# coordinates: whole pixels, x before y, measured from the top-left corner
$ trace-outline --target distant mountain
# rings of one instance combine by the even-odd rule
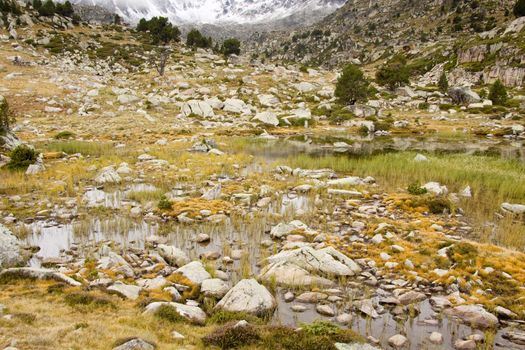
[[[176,24],[216,24],[231,23],[245,24],[262,23],[285,19],[297,13],[309,14],[320,17],[329,14],[344,4],[346,0],[72,0],[76,4],[101,6],[119,15],[129,22],[134,23],[144,17],[162,16],[167,17]]]

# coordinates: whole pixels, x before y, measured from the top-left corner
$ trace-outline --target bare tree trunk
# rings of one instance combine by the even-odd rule
[[[155,60],[156,69],[160,76],[164,76],[166,66],[168,61],[171,54],[171,49],[167,46],[165,46],[160,48],[160,52],[158,56]]]

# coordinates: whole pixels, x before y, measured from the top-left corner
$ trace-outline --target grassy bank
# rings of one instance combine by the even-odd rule
[[[522,250],[525,245],[525,224],[507,218],[500,221],[495,230],[485,224],[496,220],[494,213],[499,209],[502,202],[521,203],[525,202],[525,164],[517,160],[507,160],[484,156],[462,155],[431,155],[428,162],[414,162],[415,153],[410,152],[384,154],[357,158],[337,155],[318,157],[303,154],[287,158],[284,162],[290,166],[310,169],[319,168],[330,168],[341,174],[349,174],[359,176],[372,176],[376,178],[380,186],[388,191],[405,190],[408,185],[417,182],[423,184],[430,181],[436,181],[447,186],[450,192],[458,192],[468,185],[472,188],[473,198],[462,200],[460,205],[476,227],[476,234],[480,240],[499,244]]]

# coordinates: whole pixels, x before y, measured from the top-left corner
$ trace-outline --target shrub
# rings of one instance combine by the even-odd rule
[[[0,134],[3,134],[7,132],[10,128],[11,117],[9,111],[9,106],[5,97],[0,95]]]
[[[250,325],[236,326],[237,322],[233,322],[218,328],[203,338],[204,345],[209,346],[211,345],[216,346],[222,349],[233,349],[246,346],[257,342],[261,339],[258,331],[254,326]]]
[[[492,85],[492,86],[489,93],[489,99],[496,105],[504,105],[507,101],[508,97],[506,89],[499,79]]]
[[[239,55],[241,51],[240,48],[240,42],[238,39],[234,38],[229,38],[224,41],[221,48],[221,52],[226,56],[229,56],[233,54],[238,55]]]
[[[65,303],[70,306],[85,306],[100,307],[104,307],[108,306],[110,307],[114,307],[113,303],[110,300],[103,297],[90,294],[86,292],[73,292],[65,295],[64,300]]]
[[[514,15],[517,17],[525,16],[525,0],[517,0],[514,6],[513,11]]]
[[[450,201],[445,198],[439,197],[432,197],[434,198],[429,198],[426,202],[426,204],[429,210],[432,214],[443,214],[445,210],[450,211],[451,211],[451,205]]]
[[[163,195],[160,199],[157,206],[161,210],[168,210],[172,209],[172,205],[171,201],[167,199],[167,197]]]
[[[399,86],[409,83],[410,70],[407,64],[406,58],[402,55],[396,55],[385,65],[378,70],[376,74],[376,78],[377,82],[381,85],[388,86],[391,90]]]
[[[420,184],[416,182],[409,185],[407,189],[408,193],[412,194],[413,195],[420,195],[425,194],[427,193],[427,189],[420,186]]]
[[[316,321],[309,325],[302,325],[301,330],[297,331],[288,327],[267,327],[268,333],[263,336],[263,340],[264,348],[270,349],[289,350],[336,350],[334,343],[338,342],[345,343],[363,342],[362,338],[351,330],[345,330],[326,321]]]
[[[476,260],[478,253],[477,248],[473,245],[467,242],[458,242],[447,249],[446,253],[451,262],[460,266],[471,266],[475,265]]]
[[[70,139],[74,137],[75,135],[76,134],[70,131],[62,131],[58,133],[57,133],[54,138],[59,140],[62,139]]]
[[[164,320],[170,323],[177,323],[184,322],[187,320],[182,316],[181,316],[175,308],[171,306],[167,305],[161,305],[157,310],[155,313],[155,316],[160,319]]]
[[[210,324],[220,324],[220,325],[228,323],[232,321],[236,321],[245,320],[251,324],[262,324],[264,320],[262,320],[256,316],[247,313],[241,312],[234,312],[222,310],[217,310],[208,318],[207,322]]]
[[[367,100],[369,89],[369,83],[362,71],[358,66],[351,64],[344,67],[341,77],[337,81],[335,92],[335,95],[341,103],[354,105],[357,101],[358,102]]]
[[[207,38],[202,35],[200,31],[196,29],[192,29],[187,35],[187,40],[186,44],[191,47],[198,48],[207,48],[212,47],[212,38],[210,37]]]
[[[305,324],[301,325],[301,330],[305,333],[311,335],[319,336],[328,335],[333,335],[338,334],[341,330],[341,328],[334,324],[330,322],[321,320],[317,320],[310,324]]]
[[[37,159],[38,153],[33,149],[25,145],[20,145],[13,150],[10,154],[11,161],[7,165],[8,169],[17,170],[25,170],[30,165],[35,163]]]

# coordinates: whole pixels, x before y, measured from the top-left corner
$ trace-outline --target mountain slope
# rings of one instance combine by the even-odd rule
[[[474,84],[480,81],[491,83],[498,78],[509,86],[523,86],[525,48],[522,44],[525,36],[519,24],[510,24],[515,19],[512,15],[513,0],[494,1],[490,0],[429,0],[413,1],[391,0],[349,0],[345,5],[312,26],[292,32],[257,33],[252,36],[250,50],[261,58],[279,61],[297,61],[307,65],[334,66],[350,62],[363,63],[372,71],[396,53],[403,53],[409,60],[414,79],[431,72],[431,80],[437,79],[443,70],[450,72],[452,80]],[[509,26],[518,28],[507,30]]]

